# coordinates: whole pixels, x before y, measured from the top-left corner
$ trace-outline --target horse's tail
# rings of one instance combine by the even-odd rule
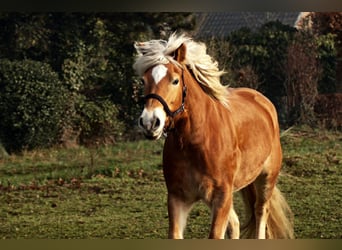
[[[291,210],[283,195],[277,187],[275,187],[272,194],[271,198],[269,201],[269,214],[268,219],[266,225],[266,238],[271,239],[290,239],[294,238],[293,221],[293,215]],[[252,185],[249,185],[241,191],[242,196],[245,204],[247,219],[246,223],[241,227],[241,236],[244,238],[255,238],[256,228],[256,223],[254,211],[254,206],[256,199],[255,191]]]

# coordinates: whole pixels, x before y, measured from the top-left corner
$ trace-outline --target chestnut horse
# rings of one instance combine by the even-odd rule
[[[211,210],[212,219],[209,238],[224,238],[226,231],[230,238],[240,238],[240,222],[233,206],[233,192],[241,191],[248,215],[248,223],[242,228],[248,237],[265,238],[293,238],[292,213],[284,198],[275,185],[281,168],[282,154],[276,110],[270,101],[257,91],[246,88],[228,88],[220,83],[220,76],[225,72],[218,70],[218,64],[206,52],[205,44],[196,42],[186,35],[172,34],[168,40],[154,40],[135,43],[137,56],[134,67],[138,75],[143,78],[145,97],[145,106],[138,123],[148,139],[159,139],[164,133],[166,137],[163,152],[163,171],[168,193],[169,238],[183,238],[187,217],[194,203],[200,200],[204,201]]]

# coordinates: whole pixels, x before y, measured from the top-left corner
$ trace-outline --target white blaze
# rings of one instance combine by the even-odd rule
[[[167,71],[167,67],[161,64],[156,66],[152,69],[152,76],[154,80],[155,84],[158,84],[162,78],[163,79],[166,75]]]

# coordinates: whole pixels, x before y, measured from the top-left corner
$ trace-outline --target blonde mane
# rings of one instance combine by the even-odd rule
[[[175,33],[170,36],[168,41],[162,40],[152,40],[145,42],[138,42],[134,45],[138,53],[136,60],[133,66],[139,76],[142,76],[147,69],[155,65],[172,63],[181,67],[182,67],[172,56],[177,49],[184,43],[186,47],[186,52],[184,64],[189,68],[202,88],[208,95],[222,103],[224,106],[228,107],[228,93],[227,86],[222,85],[220,81],[220,76],[226,72],[219,70],[217,61],[216,61],[206,53],[206,45],[203,43],[199,43],[194,41],[189,37],[183,34],[181,35],[176,35]]]

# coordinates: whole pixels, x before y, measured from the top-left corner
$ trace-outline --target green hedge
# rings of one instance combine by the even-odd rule
[[[58,140],[60,129],[60,125],[62,121],[68,95],[68,91],[59,80],[58,76],[47,63],[29,60],[13,61],[4,59],[0,61],[0,140],[9,152],[17,151],[52,145]]]
[[[295,122],[300,122],[305,123],[310,121],[306,118],[300,120],[299,117],[306,117],[309,112],[299,106],[309,107],[312,112],[314,98],[317,90],[319,94],[333,93],[337,91],[338,83],[336,78],[337,66],[337,45],[334,34],[321,35],[315,34],[308,30],[301,31],[279,22],[270,22],[265,24],[256,30],[245,28],[232,32],[226,38],[208,40],[207,44],[211,53],[228,74],[223,76],[222,81],[233,87],[238,87],[242,86],[255,88],[267,96],[275,105],[278,111],[279,119],[281,124],[286,126],[291,125]],[[294,60],[299,66],[308,65],[305,60],[311,60],[312,70],[306,70],[310,67],[303,67],[307,72],[299,72],[297,76],[291,75],[288,62],[289,58],[289,50],[293,46],[310,49],[300,55],[292,55]],[[302,96],[295,102],[299,105],[292,106],[288,104],[289,95],[288,90],[288,85],[294,85],[293,90],[297,97]],[[297,115],[291,115],[294,111]],[[305,98],[301,95],[305,93]],[[307,95],[311,92],[311,96]],[[306,89],[303,90],[304,85]],[[293,71],[297,70],[292,68]]]

